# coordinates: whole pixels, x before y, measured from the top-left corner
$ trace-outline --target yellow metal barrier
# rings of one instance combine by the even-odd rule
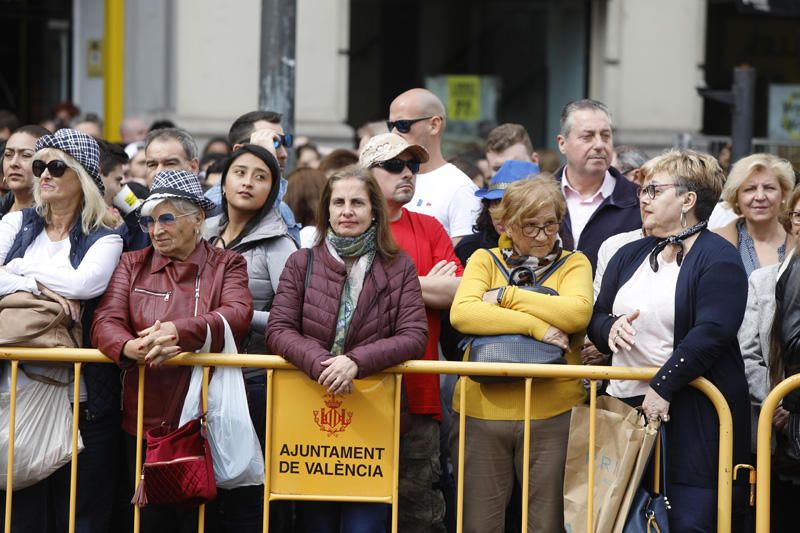
[[[782,399],[790,392],[800,387],[800,373],[786,379],[777,385],[769,394],[762,404],[758,422],[757,440],[756,493],[756,533],[768,533],[770,529],[771,462],[772,456],[771,452],[772,422],[775,411]]]
[[[530,456],[530,427],[529,412],[533,378],[566,378],[590,380],[590,410],[591,414],[589,448],[595,448],[596,439],[595,418],[598,380],[616,379],[651,380],[658,370],[654,368],[596,367],[564,365],[508,365],[428,361],[410,361],[387,370],[387,373],[401,374],[405,373],[510,376],[524,378],[526,411],[524,457],[526,465]],[[731,528],[732,482],[732,417],[727,403],[719,390],[706,380],[702,378],[692,381],[693,386],[705,394],[716,408],[719,418],[720,443],[719,450],[717,533],[729,533]],[[79,397],[79,373],[83,363],[112,363],[96,350],[42,349],[6,348],[0,350],[0,360],[11,360],[11,389],[16,391],[17,361],[42,361],[74,363],[76,375],[75,384],[75,397]],[[204,393],[204,405],[206,400],[208,377],[208,367],[221,366],[265,368],[270,379],[276,370],[297,370],[279,356],[215,354],[183,354],[168,361],[166,365],[205,366]],[[462,531],[465,412],[465,394],[461,395],[457,494],[457,531]],[[764,422],[768,425],[779,399],[790,390],[800,386],[800,376],[796,376],[781,385],[765,400],[759,425],[760,431]],[[140,481],[142,458],[141,442],[143,422],[144,367],[140,367],[138,398],[136,469],[137,485]],[[769,486],[769,445],[759,447],[759,464],[758,479],[764,488]],[[5,531],[10,533],[12,504],[13,468],[9,468],[7,479]],[[72,461],[71,480],[70,531],[74,531],[74,507],[77,472],[77,454]],[[13,393],[10,404],[10,416],[8,464],[13,465],[13,452],[15,397]],[[524,468],[523,490],[522,531],[527,531],[528,510],[527,506],[528,468]],[[588,508],[593,509],[593,496],[594,454],[589,453],[589,481]],[[767,530],[760,527],[757,531],[764,533],[768,531],[768,488],[764,505],[764,490],[758,493],[759,511],[766,509]],[[273,398],[267,393],[267,415],[266,434],[269,443],[271,429]],[[263,527],[268,532],[270,494],[266,488]],[[396,531],[397,505],[392,505],[393,531]],[[134,516],[134,531],[139,532],[139,512],[136,508]],[[270,472],[270,453],[265,453],[265,475]],[[588,513],[587,532],[592,530],[592,513]],[[72,441],[77,442],[77,411]],[[397,481],[395,476],[393,499],[397,502]],[[395,434],[399,433],[399,415],[395,420]],[[202,509],[198,529],[203,532]]]

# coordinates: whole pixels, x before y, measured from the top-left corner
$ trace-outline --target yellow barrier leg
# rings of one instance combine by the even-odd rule
[[[456,533],[462,533],[463,529],[463,503],[464,481],[464,464],[465,442],[465,435],[466,415],[465,417],[466,403],[465,382],[466,378],[460,375],[459,380],[460,392],[459,413],[459,431],[458,454],[457,479],[457,512]]]
[[[778,384],[769,394],[762,404],[758,422],[757,444],[756,487],[756,533],[770,533],[770,510],[771,450],[772,424],[774,413],[782,399],[790,392],[800,387],[800,374],[796,374]]]
[[[144,437],[143,432],[144,400],[145,370],[145,366],[141,364],[138,368],[137,414],[136,452],[135,485],[135,489],[138,489],[141,482],[142,474],[143,452],[142,445]],[[141,510],[138,505],[134,505],[134,533],[140,533],[140,516]]]
[[[69,533],[75,533],[77,490],[78,447],[79,424],[80,412],[80,374],[82,365],[79,361],[74,364],[73,415],[72,450],[70,481],[69,527]]]
[[[13,475],[14,453],[15,428],[16,406],[16,399],[18,368],[18,361],[11,361],[11,377],[9,415],[9,438],[7,458],[6,500],[5,503],[5,520],[4,529],[5,533],[11,533],[12,498],[13,494]]]
[[[399,498],[398,494],[400,445],[399,446],[400,434],[401,402],[402,386],[402,373],[395,375],[395,396],[394,400],[395,406],[394,413],[395,411],[393,433],[394,436],[393,440],[395,444],[393,456],[393,469],[392,508],[392,513],[391,517],[392,523],[392,533],[397,533],[398,523],[398,514]]]
[[[529,498],[530,442],[530,426],[532,383],[532,378],[526,378],[525,383],[525,388],[524,431],[523,458],[524,468],[522,474],[522,506],[521,529],[522,533],[528,532]]]
[[[593,529],[594,497],[595,460],[596,446],[596,418],[597,382],[594,380],[590,380],[590,415],[588,457],[588,479],[587,512],[587,533],[592,533]]]
[[[208,389],[210,370],[208,367],[203,367],[202,393],[201,400],[202,409],[203,413],[207,413],[208,407]],[[199,506],[198,511],[198,533],[204,533],[205,513],[205,504]]]
[[[269,369],[267,371],[266,388],[266,398],[265,447],[264,464],[265,468],[264,475],[264,486],[263,521],[262,529],[264,533],[268,533],[269,529],[270,499],[271,491],[271,481],[270,477],[271,467],[270,457],[271,459],[272,427],[273,389],[274,389],[273,380],[275,370]]]

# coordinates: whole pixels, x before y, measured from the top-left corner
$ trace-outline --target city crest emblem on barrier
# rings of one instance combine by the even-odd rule
[[[351,422],[353,416],[353,412],[341,407],[343,400],[338,399],[337,395],[328,393],[323,397],[325,406],[319,410],[313,410],[315,424],[319,425],[320,431],[328,433],[328,436],[338,436],[338,433],[345,431]]]

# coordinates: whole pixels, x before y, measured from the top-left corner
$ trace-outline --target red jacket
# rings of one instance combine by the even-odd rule
[[[391,263],[386,265],[377,254],[367,274],[345,342],[345,353],[351,356],[358,366],[358,378],[365,377],[407,360],[420,357],[424,354],[427,338],[427,322],[417,273],[412,260],[403,252]],[[270,313],[266,334],[267,347],[273,353],[282,355],[316,381],[323,369],[321,362],[331,356],[339,304],[346,277],[345,265],[333,258],[324,243],[310,250],[314,255],[313,268],[308,287],[304,288],[309,249],[295,252],[286,263]]]
[[[202,240],[190,256],[183,261],[177,261],[159,254],[151,247],[123,254],[104,295],[95,312],[91,332],[92,344],[126,370],[123,381],[123,430],[136,435],[138,372],[133,362],[122,355],[123,344],[137,337],[137,332],[150,326],[157,320],[173,322],[177,329],[181,348],[190,352],[200,349],[205,342],[209,327],[212,335],[211,352],[219,352],[224,344],[224,325],[218,313],[226,317],[238,345],[248,332],[253,310],[245,259],[237,253],[212,247]],[[147,368],[145,385],[144,430],[164,424],[176,426],[188,385],[190,367]],[[198,271],[200,280],[197,313],[195,317],[195,293]]]

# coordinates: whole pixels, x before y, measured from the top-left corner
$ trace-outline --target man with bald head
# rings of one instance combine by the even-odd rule
[[[416,188],[413,198],[405,207],[411,211],[433,216],[442,224],[455,245],[463,237],[473,233],[472,228],[481,206],[479,199],[473,195],[477,187],[467,175],[445,160],[441,152],[441,142],[446,123],[446,114],[444,106],[437,96],[425,89],[415,88],[401,94],[391,103],[387,125],[390,132],[398,134],[411,144],[416,144],[425,148],[429,155],[429,160],[421,166],[416,178]]]

